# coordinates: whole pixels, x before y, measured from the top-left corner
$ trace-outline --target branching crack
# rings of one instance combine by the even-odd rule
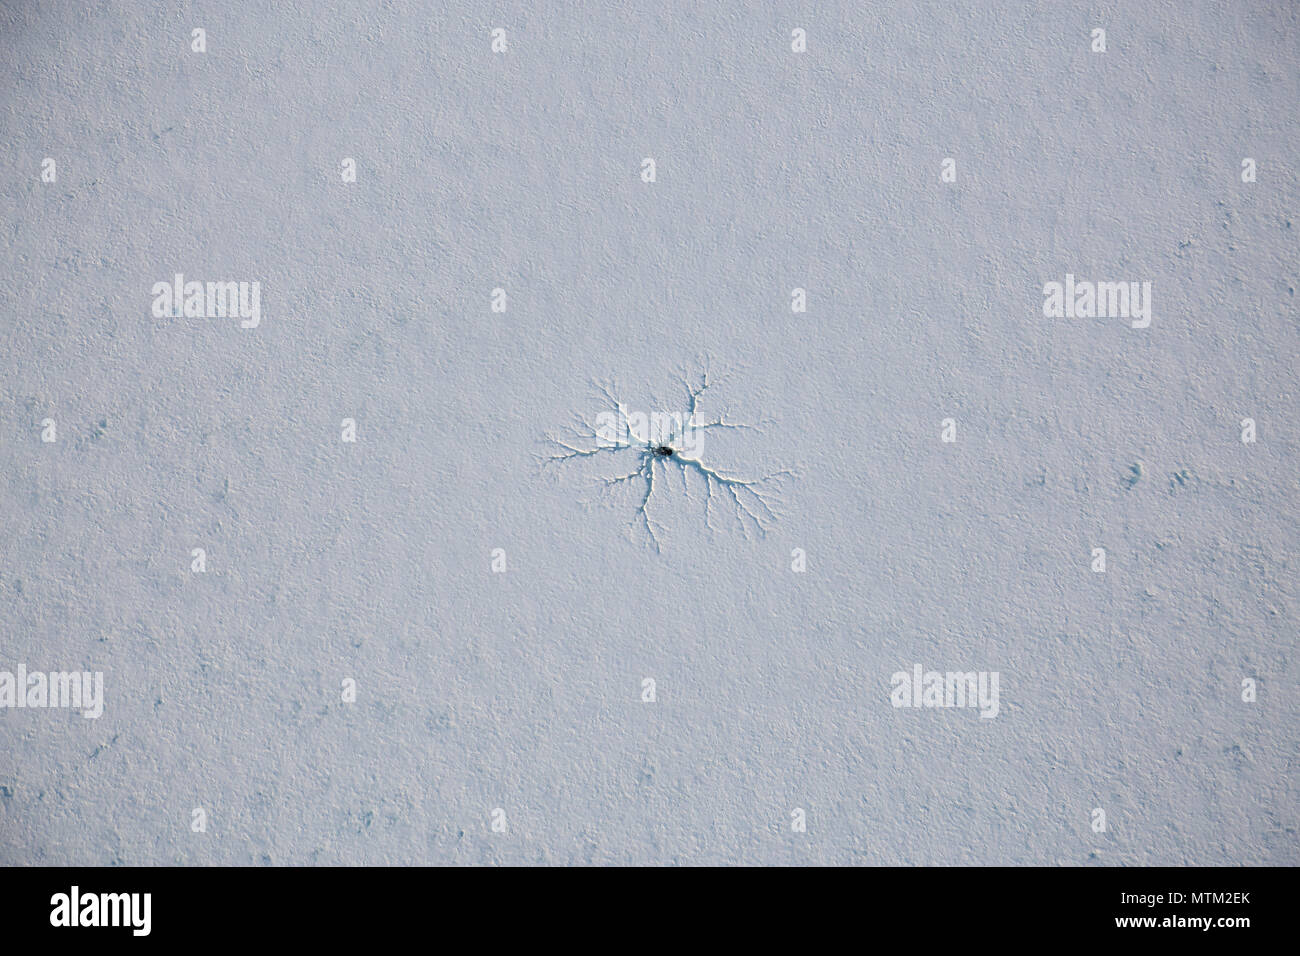
[[[679,476],[683,496],[690,498],[693,485],[702,489],[705,524],[711,531],[721,530],[715,514],[725,504],[733,522],[745,536],[764,535],[780,517],[780,492],[784,483],[796,475],[792,467],[779,467],[748,478],[709,463],[702,451],[704,436],[711,431],[760,431],[771,423],[770,419],[752,423],[729,419],[725,411],[703,420],[703,401],[719,380],[711,377],[706,363],[696,377],[681,376],[686,408],[685,414],[644,414],[632,411],[618,396],[617,383],[596,381],[593,386],[606,406],[593,423],[576,414],[565,432],[546,434],[547,454],[538,456],[544,466],[550,467],[585,459],[598,460],[607,472],[621,462],[617,473],[597,475],[596,484],[604,491],[613,493],[625,487],[637,489],[638,504],[630,527],[640,530],[658,553],[664,526],[655,518],[674,469]]]

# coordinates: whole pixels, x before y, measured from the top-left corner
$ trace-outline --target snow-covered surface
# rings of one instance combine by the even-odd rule
[[[17,1],[0,12],[0,211],[0,668],[103,671],[105,714],[0,708],[0,864],[719,863],[1297,864],[1297,150],[1300,14],[1291,2],[494,4],[204,2],[161,13],[149,4]],[[589,470],[538,467],[552,430],[602,411],[593,381],[616,380],[628,407],[681,412],[680,383],[704,358],[730,374],[720,394],[738,418],[769,423],[709,445],[728,469],[798,468],[766,537],[705,516],[701,489],[664,483],[658,551],[635,528],[636,499],[594,490]],[[913,667],[1000,672],[1000,713],[891,707],[891,675]],[[260,281],[263,320],[153,318],[151,287],[179,272],[194,280]],[[1079,279],[1153,282],[1153,322],[1043,318],[1043,284]],[[1090,52],[1092,28],[1106,28],[1107,52]],[[190,52],[191,29],[206,30],[207,53]],[[356,419],[357,443],[340,442],[342,419]],[[807,289],[807,313],[791,312],[793,288]],[[1258,181],[1241,182],[1242,158],[1257,160]],[[192,549],[206,549],[207,573],[191,573]]]

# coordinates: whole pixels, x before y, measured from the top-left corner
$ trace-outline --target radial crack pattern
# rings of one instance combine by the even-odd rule
[[[704,520],[709,530],[718,531],[728,519],[715,513],[724,508],[745,536],[764,535],[778,519],[782,484],[796,476],[791,467],[777,467],[748,478],[711,464],[703,453],[703,436],[710,431],[761,431],[771,421],[745,422],[729,419],[725,412],[704,418],[701,407],[705,397],[717,383],[706,363],[694,379],[683,376],[685,414],[641,414],[633,411],[619,397],[616,382],[595,382],[594,386],[605,406],[593,424],[577,415],[564,432],[546,434],[547,453],[538,457],[546,467],[587,459],[596,460],[617,472],[597,475],[596,484],[602,491],[614,492],[624,487],[637,488],[638,503],[630,526],[640,531],[656,551],[660,551],[663,527],[656,518],[663,497],[672,493],[667,472],[677,470],[683,497],[690,499],[692,486],[702,489]]]

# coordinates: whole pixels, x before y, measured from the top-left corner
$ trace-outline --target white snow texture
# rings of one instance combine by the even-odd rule
[[[808,864],[1298,864],[1297,849],[1298,190],[1300,7],[1288,1],[645,3],[196,2],[173,5],[15,1],[0,11],[0,209],[0,670],[102,672],[103,716],[52,706],[0,706],[0,864]],[[697,460],[731,478],[763,481],[774,513],[750,521],[676,449],[544,464],[556,437],[591,430],[613,390],[627,412],[683,413],[701,370],[715,375],[697,418],[755,425],[705,430]],[[969,707],[895,707],[893,675],[923,670],[998,673],[997,716]],[[1047,284],[1150,281],[1152,318],[1044,315]],[[260,318],[155,315],[155,285],[187,281],[259,283]],[[640,509],[647,468],[655,475],[648,535]]]

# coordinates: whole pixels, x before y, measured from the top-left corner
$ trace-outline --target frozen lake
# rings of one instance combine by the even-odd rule
[[[1297,803],[1297,232],[1300,12],[1290,3],[935,3],[472,5],[194,2],[182,13],[21,0],[0,12],[0,210],[0,671],[14,674],[15,705],[0,707],[0,864],[1298,864]],[[630,447],[545,465],[557,435],[584,452],[609,441],[601,414],[689,416],[690,394],[708,368],[695,419],[756,426],[705,430],[700,447],[632,428]],[[32,672],[102,674],[102,715],[18,699]],[[769,493],[773,513],[757,523],[689,461]]]

